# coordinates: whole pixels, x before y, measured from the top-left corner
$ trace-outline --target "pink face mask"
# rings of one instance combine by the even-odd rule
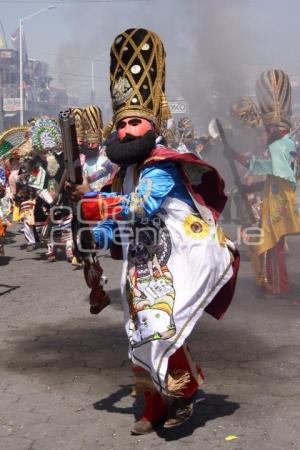
[[[88,148],[91,149],[93,149],[97,150],[99,148],[99,144],[95,143],[90,143],[89,145],[88,143]]]
[[[146,119],[137,117],[129,117],[131,118],[126,118],[121,120],[116,127],[118,136],[121,141],[125,138],[126,134],[129,134],[138,137],[144,136],[148,131],[153,130],[153,126],[151,122]]]

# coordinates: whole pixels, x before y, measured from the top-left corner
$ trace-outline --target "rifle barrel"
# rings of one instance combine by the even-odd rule
[[[82,184],[83,182],[82,171],[81,167],[79,150],[77,141],[77,137],[75,123],[75,119],[70,108],[68,110],[59,113],[59,124],[61,129],[63,146],[65,167],[66,168],[67,176],[67,180],[75,184]]]

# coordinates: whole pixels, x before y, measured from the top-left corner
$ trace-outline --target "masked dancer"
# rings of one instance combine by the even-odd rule
[[[194,401],[203,379],[201,368],[193,361],[187,345],[187,339],[204,310],[220,320],[232,300],[238,263],[238,257],[232,243],[226,238],[217,222],[226,200],[223,181],[214,169],[190,153],[182,154],[164,147],[160,135],[161,124],[171,116],[164,91],[165,85],[165,53],[163,44],[156,34],[147,30],[138,28],[127,30],[116,37],[111,48],[110,76],[112,103],[114,114],[109,130],[115,127],[116,133],[107,141],[107,157],[121,168],[112,185],[116,192],[105,194],[91,192],[85,195],[82,201],[82,214],[85,221],[94,223],[93,232],[99,247],[113,247],[121,234],[123,259],[123,269],[121,288],[126,330],[129,341],[129,353],[136,379],[137,389],[143,392],[145,402],[142,417],[133,425],[132,434],[144,434],[152,431],[157,424],[170,429],[184,423],[192,414]]]

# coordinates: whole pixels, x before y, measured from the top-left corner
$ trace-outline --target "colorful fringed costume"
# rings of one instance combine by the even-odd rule
[[[272,294],[286,294],[289,290],[289,285],[285,259],[284,237],[293,234],[300,233],[300,217],[296,202],[296,162],[298,154],[295,142],[289,134],[291,123],[291,86],[287,74],[280,70],[271,70],[261,74],[256,85],[256,95],[261,110],[263,121],[269,136],[269,144],[267,150],[267,155],[264,159],[252,157],[249,166],[250,174],[257,176],[266,176],[266,180],[263,195],[263,202],[261,216],[261,237],[256,249],[260,262],[259,266],[260,274],[257,280],[259,285],[268,292]]]

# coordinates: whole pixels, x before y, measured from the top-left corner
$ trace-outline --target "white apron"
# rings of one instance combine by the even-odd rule
[[[216,225],[208,208],[197,205],[202,214],[196,213],[189,205],[178,199],[167,197],[163,203],[160,212],[150,219],[138,224],[133,225],[134,236],[123,245],[124,261],[121,283],[121,289],[126,331],[130,342],[129,355],[133,363],[149,371],[155,385],[160,392],[166,392],[165,380],[168,366],[168,358],[185,342],[204,310],[233,275],[231,255],[227,245],[233,246],[224,236],[220,228]],[[128,192],[134,191],[133,186],[128,186]]]

